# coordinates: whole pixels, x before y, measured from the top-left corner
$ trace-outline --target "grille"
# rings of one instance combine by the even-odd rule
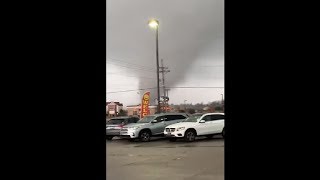
[[[174,132],[175,130],[175,128],[166,128],[166,132]]]
[[[123,132],[127,132],[129,130],[126,128],[122,128],[121,131]]]

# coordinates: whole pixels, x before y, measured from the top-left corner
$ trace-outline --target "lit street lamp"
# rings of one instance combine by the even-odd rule
[[[158,35],[159,21],[155,19],[150,19],[152,20],[149,20],[148,24],[151,28],[156,29],[156,58],[157,74],[157,95],[158,103],[157,110],[159,114],[161,112],[160,103],[160,96],[159,79],[159,61],[158,44]]]

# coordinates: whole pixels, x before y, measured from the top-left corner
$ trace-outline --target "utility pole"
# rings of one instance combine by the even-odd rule
[[[165,107],[169,107],[169,102],[168,104],[169,98],[169,90],[171,89],[165,89],[166,91],[166,97],[168,97],[167,102],[166,100],[166,104],[167,106]]]
[[[159,67],[160,69],[159,73],[160,71],[162,74],[162,79],[163,95],[163,100],[162,104],[165,111],[166,112],[167,105],[166,103],[167,99],[166,101],[167,98],[165,97],[167,97],[165,85],[165,73],[167,73],[171,71],[167,68],[169,67],[164,67],[163,60],[162,58],[161,61],[161,67]]]

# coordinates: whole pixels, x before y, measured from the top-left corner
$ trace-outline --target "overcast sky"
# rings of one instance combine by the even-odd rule
[[[119,91],[132,90],[156,87],[156,53],[155,30],[149,28],[148,24],[148,19],[155,18],[159,20],[159,60],[163,59],[164,63],[171,71],[165,75],[165,83],[167,87],[224,87],[224,0],[107,0],[107,101],[119,101],[126,106],[140,103],[142,94],[146,91],[117,92]],[[186,89],[180,88],[171,88],[169,92],[170,103],[179,104],[184,102],[185,99],[187,103],[207,103],[212,101],[221,100],[224,89],[220,88],[201,89],[191,88]],[[153,99],[156,98],[156,92],[154,88],[150,90]]]

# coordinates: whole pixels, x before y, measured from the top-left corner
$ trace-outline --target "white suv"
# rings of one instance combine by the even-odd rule
[[[225,133],[224,128],[224,113],[206,113],[206,114],[198,116],[192,116],[186,119],[185,121],[167,126],[164,131],[164,135],[170,139],[170,141],[176,141],[178,137],[179,138],[184,138],[184,140],[189,141],[189,142],[194,141],[196,136],[206,136],[209,138],[216,134],[220,134],[224,137]]]

